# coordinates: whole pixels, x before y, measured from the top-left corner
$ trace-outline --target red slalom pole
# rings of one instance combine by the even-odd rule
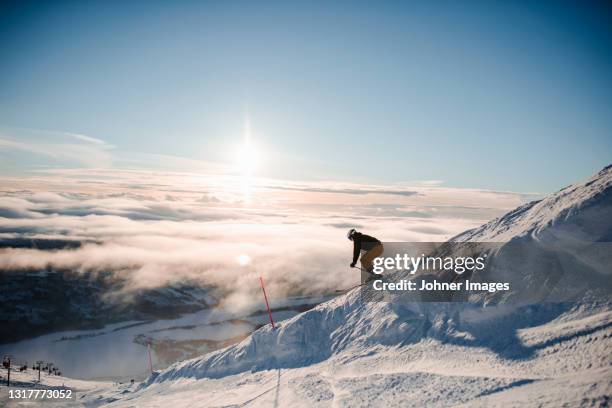
[[[263,292],[266,305],[269,316],[270,321],[273,329],[275,329],[275,325],[273,320],[271,311],[269,305],[267,296],[264,285],[263,279],[260,275],[260,284]]]

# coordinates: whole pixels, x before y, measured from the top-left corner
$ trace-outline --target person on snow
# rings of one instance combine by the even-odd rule
[[[382,255],[383,251],[383,245],[377,238],[361,233],[352,228],[347,232],[347,238],[352,241],[354,246],[353,253],[353,259],[350,265],[351,267],[355,267],[357,261],[362,250],[366,251],[364,255],[361,256],[361,268],[373,276],[373,265],[374,259]]]

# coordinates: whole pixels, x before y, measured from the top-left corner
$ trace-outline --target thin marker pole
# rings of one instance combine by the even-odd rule
[[[272,315],[269,305],[267,296],[264,285],[263,279],[260,275],[260,281],[261,287],[263,292],[266,305],[269,316],[270,322],[272,326],[273,329],[275,329],[275,326]]]
[[[151,374],[153,373],[152,361],[151,352],[151,343],[149,342],[148,341],[147,346],[148,352],[149,366]]]

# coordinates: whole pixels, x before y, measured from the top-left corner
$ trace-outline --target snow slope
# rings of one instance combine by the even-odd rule
[[[575,301],[586,296],[604,298],[612,293],[612,210],[612,166],[608,166],[590,178],[565,188],[541,200],[526,204],[497,219],[475,229],[467,231],[450,240],[456,242],[504,242],[496,251],[496,267],[471,277],[474,281],[498,280],[512,283],[513,293],[506,295],[504,301],[527,303],[536,299],[543,301]],[[503,295],[499,294],[486,296],[488,301],[499,301]]]
[[[283,322],[274,330],[267,326],[257,331],[240,343],[195,359],[178,363],[152,376],[135,391],[123,394],[102,390],[86,395],[85,401],[100,401],[101,396],[111,406],[330,406],[562,406],[605,406],[612,393],[612,311],[608,289],[604,287],[597,297],[582,296],[555,302],[527,302],[509,307],[503,304],[485,308],[479,302],[437,303],[366,302],[357,289]],[[454,240],[511,242],[518,240],[551,244],[557,242],[607,242],[612,235],[612,167],[607,167],[586,181],[566,188],[540,201],[528,204],[475,230],[460,235]],[[599,270],[596,264],[595,270],[579,268],[570,280],[559,280],[566,286],[581,280],[589,289],[610,281],[609,270]],[[526,276],[531,284],[542,275],[547,276],[549,263],[535,263],[532,268],[515,271]]]
[[[503,216],[475,229],[467,231],[454,237],[450,241],[475,241],[504,242],[528,235],[538,239],[571,239],[598,242],[612,242],[612,230],[609,225],[612,218],[612,196],[610,189],[612,182],[612,164],[584,181],[571,185],[541,200],[531,202],[519,207]]]
[[[3,368],[0,371],[0,380],[2,384],[0,388],[0,407],[5,407],[9,408],[26,406],[27,407],[36,406],[34,407],[57,406],[77,407],[83,405],[78,398],[81,393],[85,393],[100,389],[106,390],[111,389],[120,389],[111,383],[105,382],[86,381],[60,376],[50,375],[42,371],[39,383],[38,379],[38,371],[30,370],[23,372],[12,370],[10,375],[11,379],[11,389],[38,389],[55,390],[70,389],[74,391],[78,390],[76,400],[57,402],[38,400],[22,401],[9,398],[9,388],[5,387],[7,374],[7,370]]]

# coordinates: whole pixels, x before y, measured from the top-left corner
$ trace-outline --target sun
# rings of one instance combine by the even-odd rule
[[[244,175],[249,176],[253,175],[259,163],[259,155],[257,149],[253,145],[250,140],[251,139],[246,139],[240,147],[237,152],[236,157],[236,163],[240,171]]]
[[[243,175],[249,177],[253,175],[259,164],[260,158],[258,151],[252,142],[250,120],[246,117],[244,128],[244,137],[242,145],[237,149],[236,153],[235,162],[237,167]]]

